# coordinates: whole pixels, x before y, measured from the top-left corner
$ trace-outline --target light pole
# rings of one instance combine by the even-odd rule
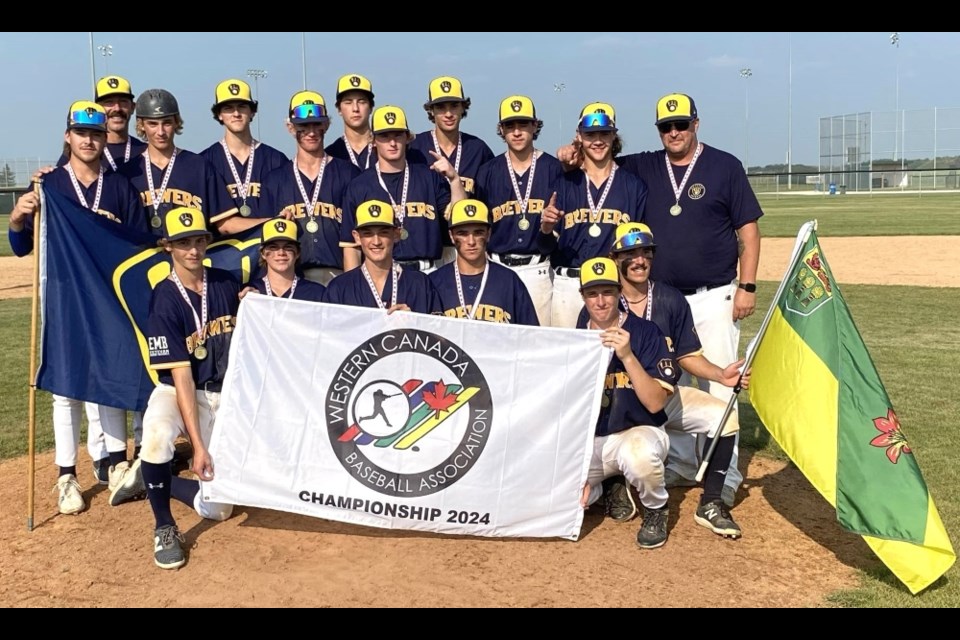
[[[788,182],[787,187],[788,191],[792,189],[792,33],[789,42],[788,77],[788,137],[787,166]]]
[[[749,133],[749,78],[753,75],[751,68],[741,68],[738,75],[745,80],[745,138],[744,143],[745,147],[744,164],[745,172],[749,174],[749,147],[748,143]]]
[[[894,32],[889,35],[890,43],[897,49],[896,56],[896,74],[895,103],[895,142],[893,154],[893,160],[896,161],[899,146],[900,130],[899,122],[900,118],[899,93],[899,47],[900,37],[899,32]],[[902,157],[902,149],[901,154]]]
[[[246,76],[253,78],[255,86],[255,99],[259,101],[259,89],[258,82],[260,78],[266,78],[268,75],[267,70],[251,68],[246,70]],[[257,138],[261,139],[260,124],[260,120],[258,117],[257,122]]]
[[[554,90],[557,95],[558,107],[558,130],[559,146],[563,145],[564,136],[562,126],[562,94],[566,87],[564,82],[560,82],[558,83],[554,83]]]
[[[93,95],[96,96],[96,82],[95,61],[95,57],[93,39],[93,32],[88,32],[89,49],[90,57],[91,79],[93,90]]]
[[[301,53],[302,75],[303,90],[306,90],[307,86],[306,64],[305,47],[305,32],[301,32]]]
[[[112,54],[112,45],[108,44],[104,45],[100,45],[97,47],[101,54],[104,58],[105,70],[105,75],[109,75],[109,64],[108,59]]]

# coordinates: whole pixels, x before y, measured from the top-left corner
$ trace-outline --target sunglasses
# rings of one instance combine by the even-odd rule
[[[614,243],[613,251],[617,252],[624,251],[639,247],[643,247],[650,250],[651,256],[655,248],[653,235],[642,231],[636,231],[625,235]]]
[[[322,105],[312,104],[302,104],[291,109],[290,114],[291,119],[304,120],[310,118],[327,118],[326,108]]]
[[[580,129],[607,128],[611,128],[615,127],[613,119],[609,115],[602,113],[591,113],[582,117],[579,124]]]
[[[675,128],[679,132],[686,132],[690,127],[692,121],[684,120],[676,121],[664,123],[656,125],[661,134],[666,134],[671,132],[671,130]]]
[[[106,113],[91,109],[87,110],[80,110],[72,112],[70,118],[71,125],[88,125],[102,127],[106,124]]]

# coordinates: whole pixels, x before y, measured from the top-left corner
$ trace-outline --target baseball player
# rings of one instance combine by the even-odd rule
[[[450,317],[475,319],[481,321],[539,326],[537,315],[528,291],[517,275],[509,269],[487,259],[486,249],[490,234],[490,216],[488,207],[479,200],[465,198],[452,206],[449,233],[457,254],[455,261],[431,273],[429,277],[437,290],[444,314]]]
[[[493,152],[483,140],[460,130],[462,120],[467,117],[471,102],[464,94],[462,83],[456,77],[442,76],[431,81],[428,88],[428,101],[423,105],[429,120],[435,127],[416,136],[408,147],[407,158],[411,163],[431,165],[434,161],[431,150],[447,159],[460,177],[467,197],[474,197],[476,176],[481,166],[494,158]]]
[[[533,147],[544,124],[537,117],[534,103],[526,96],[514,95],[500,101],[497,131],[506,144],[505,152],[482,166],[476,178],[476,198],[486,203],[491,212],[492,226],[487,249],[491,260],[514,271],[525,285],[532,299],[542,326],[550,326],[553,285],[548,251],[541,250],[538,238],[542,212],[553,194],[562,188],[563,172],[555,157]]]
[[[124,177],[104,167],[101,161],[107,134],[107,113],[101,105],[87,101],[77,101],[69,106],[64,141],[68,162],[43,176],[47,188],[57,191],[76,203],[114,222],[145,233],[147,229],[145,213],[136,192]],[[76,462],[80,429],[80,407],[85,404],[90,430],[102,434],[103,444],[109,464],[107,478],[111,493],[110,504],[117,504],[136,495],[140,489],[131,465],[127,460],[126,415],[124,410],[104,405],[95,405],[57,395],[53,395],[53,416],[56,456],[59,473],[57,484],[59,512],[65,514],[77,514],[86,508],[76,477]],[[34,217],[39,206],[39,195],[33,189],[18,199],[9,219],[8,235],[13,252],[20,257],[26,255],[34,249]],[[92,454],[97,453],[100,446],[96,440],[96,448],[88,441]]]
[[[302,255],[300,265],[305,278],[326,285],[335,276],[342,273],[345,254],[349,251],[341,247],[341,229],[345,194],[348,185],[361,171],[348,162],[325,153],[323,145],[325,134],[329,126],[329,119],[323,97],[318,93],[311,91],[299,91],[291,97],[287,128],[297,143],[297,150],[293,160],[276,169],[267,177],[264,204],[272,216],[281,215],[295,221],[300,230]]]
[[[322,302],[326,288],[322,284],[301,278],[295,273],[301,251],[301,244],[298,238],[298,227],[294,222],[279,218],[266,221],[261,228],[260,267],[265,270],[265,276],[252,282],[257,293],[284,298]]]
[[[264,179],[273,170],[287,163],[288,159],[283,153],[253,138],[250,126],[257,113],[258,103],[252,97],[250,86],[244,81],[237,79],[226,79],[215,87],[215,101],[211,109],[214,119],[224,127],[224,137],[200,153],[217,171],[225,181],[229,196],[235,201],[240,215],[244,220],[235,222],[237,226],[249,228],[263,222],[262,218],[274,216],[273,212],[263,210],[261,206]]]
[[[429,154],[434,158],[434,163],[428,167],[407,162],[405,155],[407,146],[413,138],[408,126],[404,111],[397,106],[380,106],[374,111],[372,124],[378,163],[358,176],[348,187],[344,201],[344,219],[341,228],[341,245],[344,249],[344,269],[349,270],[359,265],[360,253],[353,236],[355,225],[353,216],[360,204],[372,200],[389,201],[394,208],[400,236],[395,248],[394,257],[405,269],[428,273],[440,266],[443,247],[444,226],[441,221],[449,205],[465,198],[465,192],[455,169],[445,157],[431,150]]]
[[[134,158],[119,169],[120,173],[129,179],[139,193],[142,202],[149,212],[149,224],[155,236],[162,237],[164,214],[172,209],[183,205],[200,210],[221,233],[228,234],[243,230],[250,225],[239,215],[239,209],[230,198],[224,180],[207,160],[197,154],[175,147],[175,136],[182,132],[183,123],[176,98],[165,89],[148,89],[138,96],[136,107],[136,134],[147,142],[147,148],[140,157]]]
[[[206,227],[203,213],[197,208],[177,207],[165,213],[163,230],[165,250],[170,253],[172,270],[168,278],[160,282],[153,291],[148,318],[150,365],[158,373],[159,383],[152,393],[145,412],[141,470],[149,501],[156,521],[154,535],[154,561],[161,569],[176,569],[184,564],[183,540],[171,511],[171,496],[194,508],[201,517],[223,521],[231,515],[233,506],[201,500],[199,481],[172,476],[171,464],[176,440],[182,433],[189,437],[193,449],[192,470],[203,482],[214,478],[214,464],[207,449],[220,399],[220,392],[228,361],[229,345],[236,322],[240,285],[228,272],[203,266],[207,246],[212,237]]]
[[[641,217],[646,198],[646,187],[636,176],[618,172],[614,158],[622,149],[622,142],[618,134],[613,106],[605,103],[591,103],[583,108],[578,125],[576,143],[581,147],[584,159],[581,168],[566,174],[558,206],[548,206],[541,220],[541,240],[543,248],[553,250],[552,262],[556,271],[552,304],[552,326],[574,327],[581,306],[580,296],[577,291],[579,270],[585,259],[607,254],[617,225]]]
[[[377,161],[370,124],[370,116],[375,104],[372,86],[368,79],[358,74],[347,74],[338,79],[335,106],[343,119],[344,129],[343,136],[333,141],[325,150],[330,156],[350,162],[361,171],[368,169]]]
[[[657,248],[650,228],[642,223],[630,222],[618,226],[610,256],[618,265],[622,287],[620,308],[655,323],[672,344],[679,365],[683,371],[700,379],[715,381],[727,387],[734,387],[740,377],[739,368],[745,363],[742,359],[723,368],[710,362],[705,356],[694,326],[693,317],[685,297],[672,286],[649,279]],[[714,453],[706,469],[703,494],[694,517],[697,523],[724,537],[739,538],[742,530],[731,517],[729,509],[722,499],[725,478],[731,464],[736,434],[739,430],[738,416],[735,410],[727,420]],[[672,433],[707,434],[717,431],[726,408],[725,402],[695,387],[679,386],[667,403],[665,409],[668,419],[664,427]],[[740,382],[744,388],[749,387],[749,371]],[[581,313],[581,323],[585,321],[586,311]],[[621,505],[619,510],[612,511],[612,515],[625,510]],[[709,437],[704,446],[710,447]]]
[[[363,264],[358,268],[347,271],[333,279],[328,286],[324,301],[331,303],[384,309],[389,313],[396,311],[412,311],[420,313],[441,313],[441,307],[438,295],[428,276],[417,270],[405,269],[393,260],[393,250],[400,239],[401,229],[396,219],[393,206],[386,201],[370,200],[360,204],[352,217],[355,221],[352,242],[362,250]]]
[[[655,324],[617,308],[621,290],[616,264],[611,259],[603,257],[585,260],[580,271],[581,294],[589,316],[581,328],[599,330],[602,345],[614,351],[607,373],[601,410],[596,428],[593,454],[581,502],[585,509],[606,492],[608,504],[627,502],[630,511],[618,521],[629,520],[637,512],[629,486],[608,481],[621,474],[638,490],[644,520],[635,540],[642,549],[661,547],[667,541],[668,495],[663,478],[663,467],[669,446],[668,436],[662,427],[667,419],[664,409],[679,377],[679,370],[667,340]]]

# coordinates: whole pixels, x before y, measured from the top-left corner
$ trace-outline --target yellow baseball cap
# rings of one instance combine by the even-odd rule
[[[503,123],[514,120],[537,120],[535,108],[532,100],[527,96],[514,95],[506,98],[501,101],[499,111],[499,122]]]
[[[94,102],[88,101],[76,101],[70,105],[67,118],[67,130],[80,129],[88,129],[97,131],[106,132],[106,112],[103,107]]]
[[[428,92],[428,102],[423,106],[427,107],[444,102],[464,102],[467,100],[464,95],[462,84],[459,79],[449,76],[443,76],[434,79],[430,82]]]
[[[654,240],[654,236],[649,226],[645,224],[636,222],[627,222],[617,226],[615,232],[615,238],[611,250],[614,253],[630,250],[639,247],[656,247]]]
[[[593,286],[606,285],[612,285],[620,287],[619,274],[616,263],[612,259],[603,257],[588,259],[582,265],[580,271],[580,291]]]
[[[106,76],[97,81],[95,92],[95,101],[99,101],[106,97],[116,95],[127,97],[132,100],[134,97],[130,83],[125,79],[119,76]]]
[[[675,93],[660,97],[657,103],[655,124],[659,125],[661,123],[684,120],[689,121],[695,120],[698,118],[696,106],[692,98],[686,94]]]
[[[364,76],[357,74],[347,74],[339,78],[337,86],[336,99],[338,104],[343,94],[352,91],[362,91],[368,93],[373,100],[374,96],[371,82]]]
[[[289,240],[299,244],[298,233],[298,228],[297,223],[281,218],[266,221],[261,227],[261,246],[275,240]]]
[[[616,119],[616,114],[614,108],[611,104],[602,102],[593,102],[588,104],[581,110],[580,117],[581,119],[588,114],[596,113],[607,114],[614,122]]]
[[[289,120],[293,124],[325,123],[330,121],[324,99],[319,93],[312,91],[299,91],[293,95],[290,101],[289,112]]]
[[[205,235],[210,235],[206,227],[204,214],[200,210],[189,207],[178,207],[171,210],[165,215],[164,238],[171,241],[194,236]]]
[[[374,226],[395,226],[395,219],[394,210],[391,204],[380,200],[370,200],[364,202],[358,206],[356,213],[356,229]]]
[[[372,119],[372,134],[377,134],[398,131],[405,131],[409,133],[409,129],[404,111],[399,107],[391,105],[385,105],[375,109]]]
[[[491,225],[488,206],[481,201],[474,199],[463,199],[452,205],[450,219],[449,228],[470,224],[476,224]]]
[[[244,102],[250,104],[252,112],[256,112],[258,103],[252,97],[252,93],[249,84],[242,80],[231,78],[223,81],[216,86],[215,91],[215,101],[211,109],[216,117],[222,105],[229,102]]]

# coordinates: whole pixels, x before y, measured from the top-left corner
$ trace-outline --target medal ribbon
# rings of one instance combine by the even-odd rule
[[[72,167],[68,162],[65,166],[79,201],[83,206],[97,213],[101,199],[104,171],[101,166],[98,176],[96,192],[94,201],[92,206],[88,205],[82,189]]]
[[[526,215],[533,184],[538,153],[534,148],[529,171],[527,184],[525,194],[521,197],[519,185],[509,153],[505,154],[508,172],[515,195],[520,206],[520,211],[521,215]]]
[[[343,140],[350,159],[353,165],[359,167],[359,162],[356,154],[346,136],[344,134]],[[364,170],[368,169],[372,152],[373,145],[372,142],[367,144],[367,156],[365,162]]]
[[[654,281],[648,281],[648,290],[646,299],[645,318],[646,320],[651,321],[652,313]],[[626,310],[630,310],[630,305],[626,298],[621,293],[620,299],[622,304]]]
[[[245,176],[241,185],[241,180],[237,169],[233,160],[233,156],[229,150],[226,140],[222,138],[221,144],[225,154],[228,165],[235,180],[238,192],[245,206],[252,176],[252,170],[254,162],[256,143],[251,144],[249,158],[248,158]]]
[[[315,182],[312,197],[308,197],[306,190],[302,181],[297,161],[295,158],[293,162],[293,171],[296,182],[304,202],[307,207],[307,215],[312,221],[316,216],[316,205],[319,199],[319,195],[321,184],[329,157],[325,155],[321,163],[317,178]]]
[[[600,219],[599,213],[610,191],[617,169],[617,165],[613,164],[610,174],[607,179],[602,193],[598,202],[595,205],[591,190],[591,181],[588,175],[585,175],[586,179],[585,182],[588,205],[591,212],[592,223],[597,225]]]
[[[198,337],[197,344],[202,346],[206,340],[206,329],[208,312],[207,301],[207,271],[204,267],[203,274],[203,281],[201,298],[202,316],[198,316],[196,311],[190,300],[186,291],[175,270],[171,270],[171,278],[176,285],[182,297],[186,302],[192,313],[196,324]]]
[[[482,296],[486,287],[489,270],[489,262],[485,263],[484,269],[479,290],[470,310],[467,309],[462,284],[461,276],[458,264],[454,261],[455,278],[459,300],[461,306],[468,319],[473,320],[479,307]]]
[[[462,135],[458,134],[455,165],[454,164],[455,171],[459,174],[460,163],[462,155]],[[441,149],[434,129],[430,131],[434,148],[437,154],[444,158],[444,155]]]
[[[362,264],[361,270],[376,301],[377,305],[380,309],[386,309],[384,302],[376,288],[375,284],[367,269],[366,264]],[[394,264],[391,270],[391,283],[392,287],[390,308],[397,304],[398,288],[398,280],[401,269],[400,265]]]
[[[703,143],[698,143],[697,149],[690,163],[687,168],[679,186],[677,185],[676,180],[668,154],[665,155],[666,168],[676,200],[676,204],[679,205],[679,201],[684,188],[703,149]]]
[[[149,153],[146,149],[143,154],[145,161],[145,170],[147,183],[150,194],[155,216],[159,216],[159,208],[163,201],[167,185],[170,178],[177,155],[177,150],[175,147],[173,153],[165,170],[162,178],[159,197],[157,195],[154,185],[152,171],[152,164],[149,157]]]
[[[270,296],[274,296],[268,277],[264,276],[263,280],[265,287],[266,295]],[[289,291],[289,298],[293,299],[298,282],[299,278],[295,276]]]
[[[398,227],[402,229],[405,216],[405,207],[407,199],[410,174],[409,171],[409,164],[405,164],[404,171],[401,199],[399,205],[386,185],[383,179],[381,170],[378,163],[375,167],[379,184],[387,194],[395,213]]]
[[[105,145],[104,150],[104,155],[113,170],[116,171],[118,166],[115,162],[109,149]],[[131,150],[131,140],[128,135],[125,148],[124,157],[124,163],[128,162],[130,158]]]

